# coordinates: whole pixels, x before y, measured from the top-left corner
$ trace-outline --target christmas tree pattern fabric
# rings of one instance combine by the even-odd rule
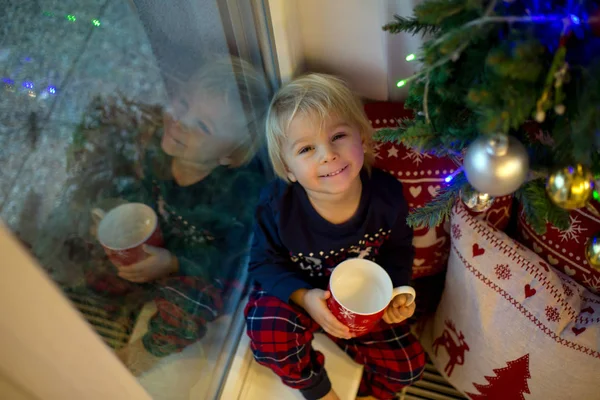
[[[524,393],[530,394],[527,382],[531,376],[529,370],[529,355],[527,354],[516,360],[510,361],[509,360],[505,368],[494,369],[495,376],[486,376],[487,384],[482,384],[472,383],[478,390],[480,394],[467,393],[472,400],[495,400],[518,399],[525,400]]]
[[[420,339],[439,371],[459,390],[474,399],[539,399],[570,398],[593,399],[598,398],[597,384],[600,367],[600,297],[556,269],[533,251],[482,221],[469,214],[460,201],[454,207],[451,222],[451,246],[444,292],[435,316],[417,326]]]

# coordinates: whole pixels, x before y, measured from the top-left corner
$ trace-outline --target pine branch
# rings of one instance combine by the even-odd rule
[[[463,11],[468,6],[468,2],[464,0],[429,0],[421,3],[415,7],[414,12],[415,15],[420,22],[425,24],[438,25],[444,20]]]
[[[399,139],[400,135],[404,132],[404,128],[383,128],[376,131],[373,137],[374,141],[385,142],[389,142],[398,144],[402,142]]]
[[[432,126],[424,121],[418,120],[403,119],[399,121],[399,128],[385,128],[378,130],[374,136],[376,140],[387,142],[401,143],[410,148],[414,148],[426,152],[431,149],[435,149],[435,147],[438,143],[438,136],[433,130]]]
[[[398,15],[394,15],[395,21],[384,25],[382,29],[393,34],[397,34],[401,32],[406,32],[415,35],[420,34],[424,36],[429,34],[433,34],[438,31],[439,28],[435,25],[431,24],[426,24],[422,23],[415,17],[405,17]]]
[[[575,35],[564,35],[560,6],[551,5],[547,7],[557,12],[525,14],[522,5],[508,6],[499,0],[424,0],[417,6],[413,18],[399,17],[385,28],[391,32],[431,33],[435,36],[424,44],[420,56],[424,68],[406,80],[411,83],[405,108],[415,111],[414,120],[404,120],[399,128],[382,130],[377,135],[381,140],[401,143],[408,147],[437,156],[456,155],[481,134],[503,132],[515,136],[526,143],[533,170],[550,171],[555,168],[582,163],[590,167],[595,175],[600,175],[600,81],[600,43],[592,33],[575,30]],[[548,222],[559,228],[568,228],[570,213],[553,204],[547,196],[543,180],[535,180],[523,186],[515,195],[523,204],[527,220],[537,232],[545,231]],[[411,225],[435,225],[448,216],[458,189],[455,179],[450,188],[423,208],[414,211],[410,217]],[[582,5],[582,9],[591,14],[594,9]],[[542,120],[532,127],[532,118]],[[426,112],[426,121],[419,112]],[[592,24],[590,18],[584,24]]]
[[[553,204],[546,194],[544,183],[542,180],[534,180],[521,187],[515,194],[516,197],[522,205],[526,221],[534,230],[538,235],[542,235],[546,233],[546,223],[549,222],[561,230],[567,229],[570,225],[569,212]]]
[[[407,224],[413,228],[422,226],[430,228],[435,227],[451,216],[451,212],[457,198],[460,190],[467,182],[465,176],[462,172],[454,178],[450,186],[445,188],[431,201],[420,208],[414,209],[407,218]]]

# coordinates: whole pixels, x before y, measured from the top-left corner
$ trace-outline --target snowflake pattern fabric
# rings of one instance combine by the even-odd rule
[[[518,238],[524,245],[533,250],[548,262],[549,266],[565,274],[594,293],[600,293],[600,271],[589,266],[585,254],[586,242],[592,233],[600,231],[600,204],[593,199],[586,207],[570,211],[570,227],[565,230],[560,230],[555,226],[547,224],[545,234],[539,236],[527,222],[521,212],[517,222]]]
[[[459,201],[454,208],[451,222],[461,227],[462,235],[459,240],[452,239],[446,283],[440,303],[433,317],[421,328],[424,333],[420,339],[438,369],[455,388],[475,399],[496,399],[597,398],[598,371],[600,367],[600,350],[598,346],[600,331],[600,297],[587,290],[568,276],[557,271],[554,265],[544,260],[533,250],[519,248],[503,233],[491,228],[468,213]],[[458,354],[453,346],[451,352],[435,351],[435,340],[450,344],[450,337],[444,338],[444,325],[448,319],[459,327],[470,349],[459,357],[450,358],[449,354]],[[454,370],[451,374],[444,368],[453,360]],[[558,371],[555,360],[561,360]],[[573,385],[574,380],[585,384]]]
[[[510,268],[507,264],[500,264],[495,267],[495,273],[498,278],[498,279],[505,280],[509,280],[512,275]]]
[[[553,322],[558,322],[560,318],[560,315],[557,308],[555,307],[547,306],[545,309],[545,313],[548,320],[548,321]]]
[[[581,220],[575,215],[570,215],[570,226],[565,230],[561,230],[554,226],[551,228],[561,233],[560,234],[561,242],[568,241],[574,241],[575,243],[579,243],[580,235],[584,234],[588,230],[581,226]]]
[[[409,160],[418,167],[425,159],[431,159],[431,155],[419,152],[419,151],[415,149],[409,148],[406,155],[401,159],[404,160]]]
[[[456,240],[460,239],[462,235],[461,229],[460,228],[457,224],[453,224],[451,230],[452,228],[452,237]]]
[[[573,291],[572,290],[568,285],[563,283],[562,287],[563,289],[563,291],[566,297],[569,298],[573,295]]]

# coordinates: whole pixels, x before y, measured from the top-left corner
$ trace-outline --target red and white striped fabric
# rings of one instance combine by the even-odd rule
[[[395,176],[404,184],[404,195],[411,208],[417,208],[421,207],[433,199],[445,184],[444,179],[456,170],[457,166],[452,160],[421,153],[413,149],[406,148],[403,144],[385,143],[375,143],[376,161],[375,166]],[[450,241],[448,223],[431,228],[415,228],[414,237],[415,256],[413,268],[413,278],[417,278],[434,275],[441,272],[445,269],[448,256]],[[410,111],[405,110],[402,103],[394,103],[385,102],[366,104],[365,110],[370,121],[375,130],[388,127],[396,127],[398,120],[411,117]],[[479,214],[478,218],[483,219],[499,229],[504,229],[508,223],[512,204],[512,196],[497,198],[491,209],[484,213]]]
[[[470,215],[459,202],[454,209],[451,223],[452,241],[444,292],[435,316],[419,326],[421,341],[437,367],[457,389],[474,399],[600,399],[598,388],[600,365],[600,297],[587,290],[568,276],[557,271],[535,253],[487,224]]]

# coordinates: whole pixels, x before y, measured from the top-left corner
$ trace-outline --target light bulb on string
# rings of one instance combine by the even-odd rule
[[[406,80],[401,80],[397,82],[397,87],[401,87],[405,86],[406,82]]]
[[[580,18],[575,15],[571,14],[570,16],[570,20],[571,20],[573,24],[578,25],[580,24]]]
[[[4,83],[4,90],[8,92],[14,92],[15,90],[15,81],[9,78],[2,78],[2,82]]]
[[[101,24],[99,20],[97,19],[92,19],[92,21],[91,21],[94,26],[99,27]]]
[[[451,174],[444,178],[444,180],[446,183],[450,183],[461,171],[462,173],[462,167],[459,167],[458,169]]]
[[[74,22],[76,21],[76,17],[73,15],[70,14],[65,17],[69,20],[69,21]]]
[[[407,55],[405,59],[408,62],[415,60],[416,57],[414,53],[410,53],[412,54]]]

